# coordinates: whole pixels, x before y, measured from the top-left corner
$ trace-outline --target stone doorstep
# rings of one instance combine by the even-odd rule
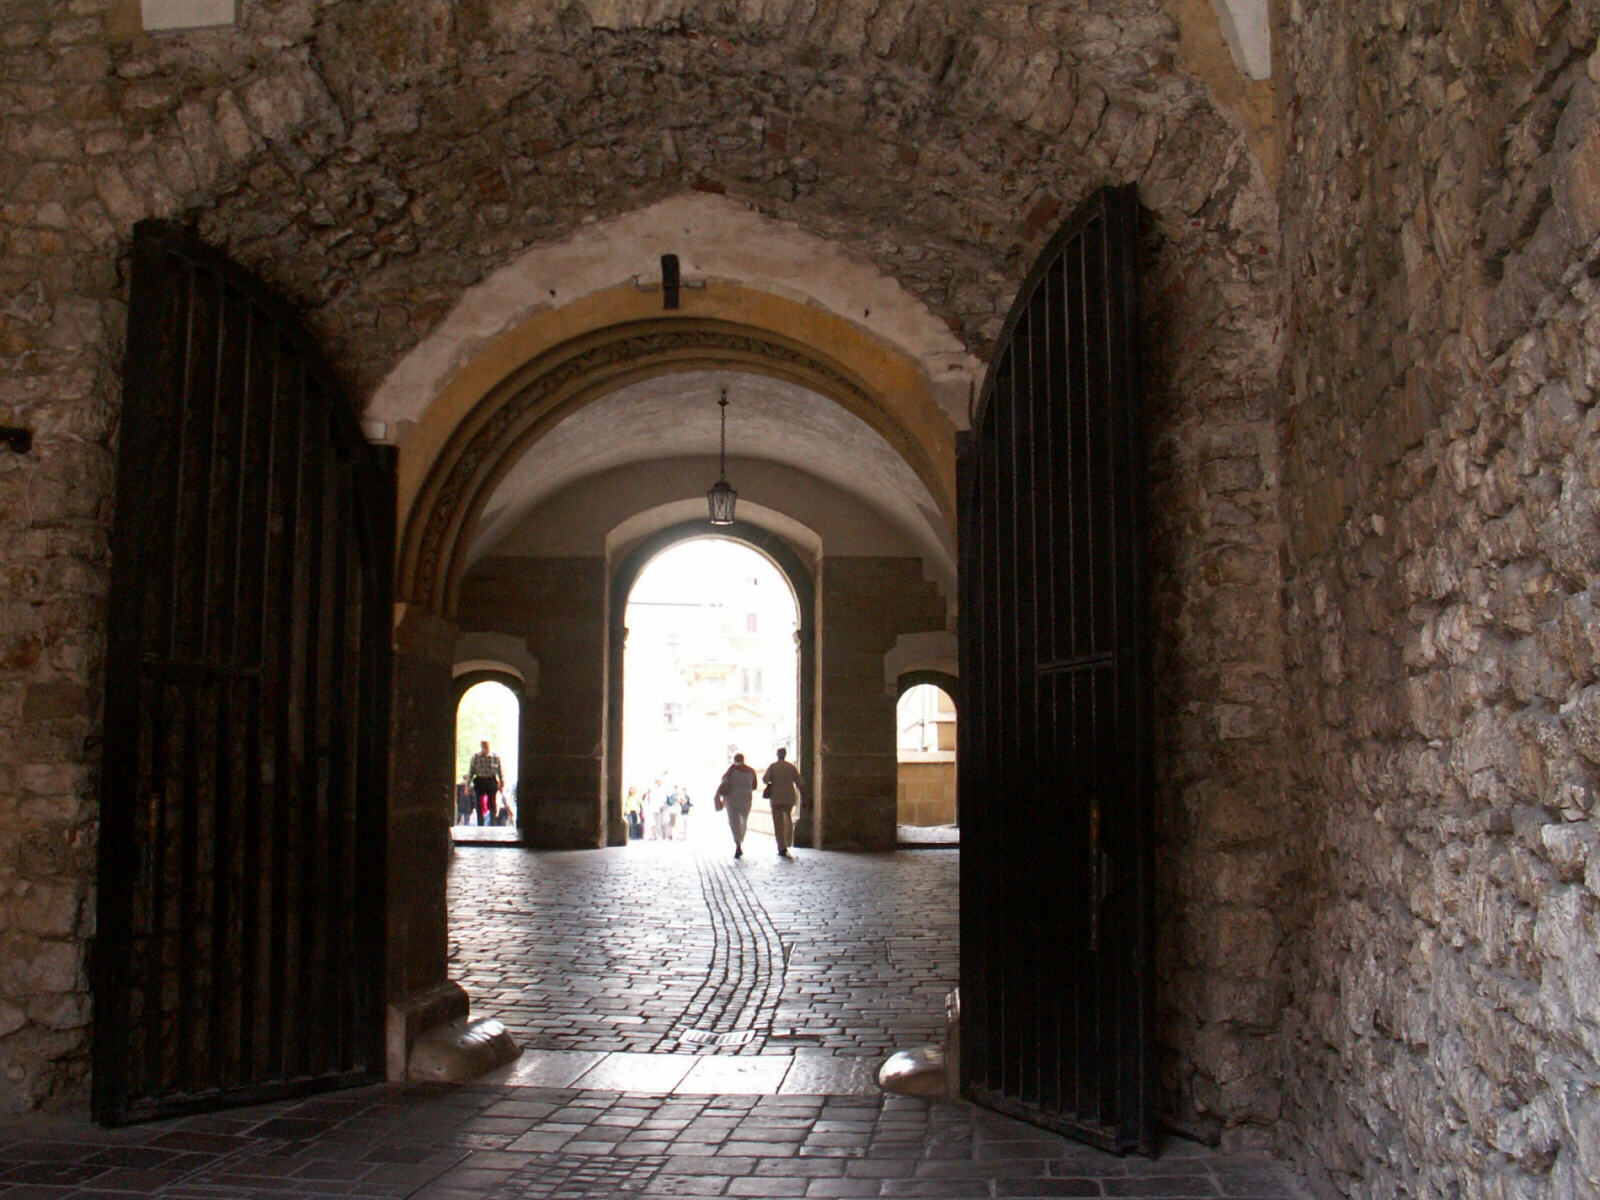
[[[411,1059],[421,1040],[434,1030],[444,1030],[442,1040],[464,1032],[470,1010],[470,1000],[465,990],[456,982],[447,980],[436,984],[388,1006],[386,1026],[386,1075],[392,1081],[410,1079]]]
[[[588,1091],[681,1095],[812,1096],[877,1096],[881,1092],[874,1069],[877,1059],[778,1054],[747,1056],[553,1050],[529,1050],[514,1062],[499,1064],[488,1073],[474,1079],[475,1083],[513,1087],[566,1088]]]
[[[492,1018],[473,1020],[462,1018],[428,1029],[413,1045],[406,1066],[405,1078],[411,1082],[464,1082],[473,1080],[516,1059],[523,1052],[501,1022]]]

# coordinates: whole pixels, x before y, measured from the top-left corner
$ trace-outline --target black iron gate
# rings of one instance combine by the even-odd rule
[[[393,459],[369,447],[309,337],[294,316],[245,273],[176,228],[150,221],[135,229],[110,602],[95,980],[94,1113],[116,1124],[381,1078],[386,780],[394,512]]]
[[[974,1100],[1118,1152],[1149,1146],[1152,1133],[1150,821],[1148,672],[1141,576],[1143,478],[1135,273],[1137,202],[1129,190],[1101,192],[1082,207],[1044,251],[1013,306],[961,454],[961,683],[964,693],[960,737],[963,1087]]]

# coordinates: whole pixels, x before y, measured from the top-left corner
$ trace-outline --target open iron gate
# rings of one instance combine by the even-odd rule
[[[135,229],[110,598],[95,976],[94,1115],[117,1124],[368,1081],[382,1075],[385,820],[394,512],[393,458],[364,442],[353,414],[298,319],[248,275],[177,228],[151,221]]]
[[[1047,247],[1025,282],[1008,319],[961,454],[961,682],[964,698],[960,723],[962,1076],[966,1095],[987,1105],[1117,1152],[1150,1146],[1152,1134],[1152,996],[1148,662],[1141,577],[1143,480],[1135,262],[1137,204],[1131,189],[1091,197]]]

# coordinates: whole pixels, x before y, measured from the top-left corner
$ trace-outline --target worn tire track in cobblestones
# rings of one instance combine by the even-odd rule
[[[696,862],[713,933],[711,965],[701,986],[671,1036],[679,1041],[678,1050],[759,1053],[770,1036],[783,984],[784,952],[779,933],[741,868],[701,852]],[[698,1044],[684,1039],[692,1033],[724,1036],[724,1041]],[[743,1036],[743,1041],[726,1040]]]

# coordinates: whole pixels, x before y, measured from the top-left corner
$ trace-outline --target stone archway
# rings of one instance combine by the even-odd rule
[[[738,542],[767,558],[787,581],[795,599],[797,617],[798,691],[796,764],[801,768],[804,793],[817,797],[816,697],[818,684],[817,657],[816,585],[812,570],[784,539],[761,527],[741,520],[711,532],[702,520],[672,524],[639,541],[622,556],[612,574],[608,591],[605,780],[606,842],[615,845],[625,841],[621,823],[625,619],[628,598],[643,569],[660,554],[686,541],[712,536]],[[817,800],[796,832],[797,845],[811,845],[814,834],[813,822],[821,822],[824,801]]]
[[[954,757],[955,741],[951,737],[946,745],[949,728],[941,722],[936,743],[932,748],[940,761],[909,761],[897,740],[897,820],[900,825],[960,825],[956,775],[960,761]],[[930,668],[905,670],[895,681],[897,706],[904,702],[909,692],[920,687],[933,687],[948,699],[957,719],[960,715],[959,677],[952,672]],[[898,722],[897,734],[903,733],[904,723]],[[951,758],[942,758],[947,750]]]
[[[457,663],[453,680],[453,697],[456,726],[455,738],[456,744],[455,769],[452,780],[456,795],[457,823],[462,799],[462,789],[471,782],[464,777],[461,765],[464,754],[470,755],[472,742],[464,737],[462,726],[462,706],[468,694],[482,684],[498,685],[515,698],[517,718],[512,724],[510,747],[501,740],[492,741],[491,748],[500,758],[512,760],[513,769],[507,770],[505,788],[515,797],[522,760],[521,716],[525,707],[527,683],[522,674],[508,664],[477,661],[464,670]]]

